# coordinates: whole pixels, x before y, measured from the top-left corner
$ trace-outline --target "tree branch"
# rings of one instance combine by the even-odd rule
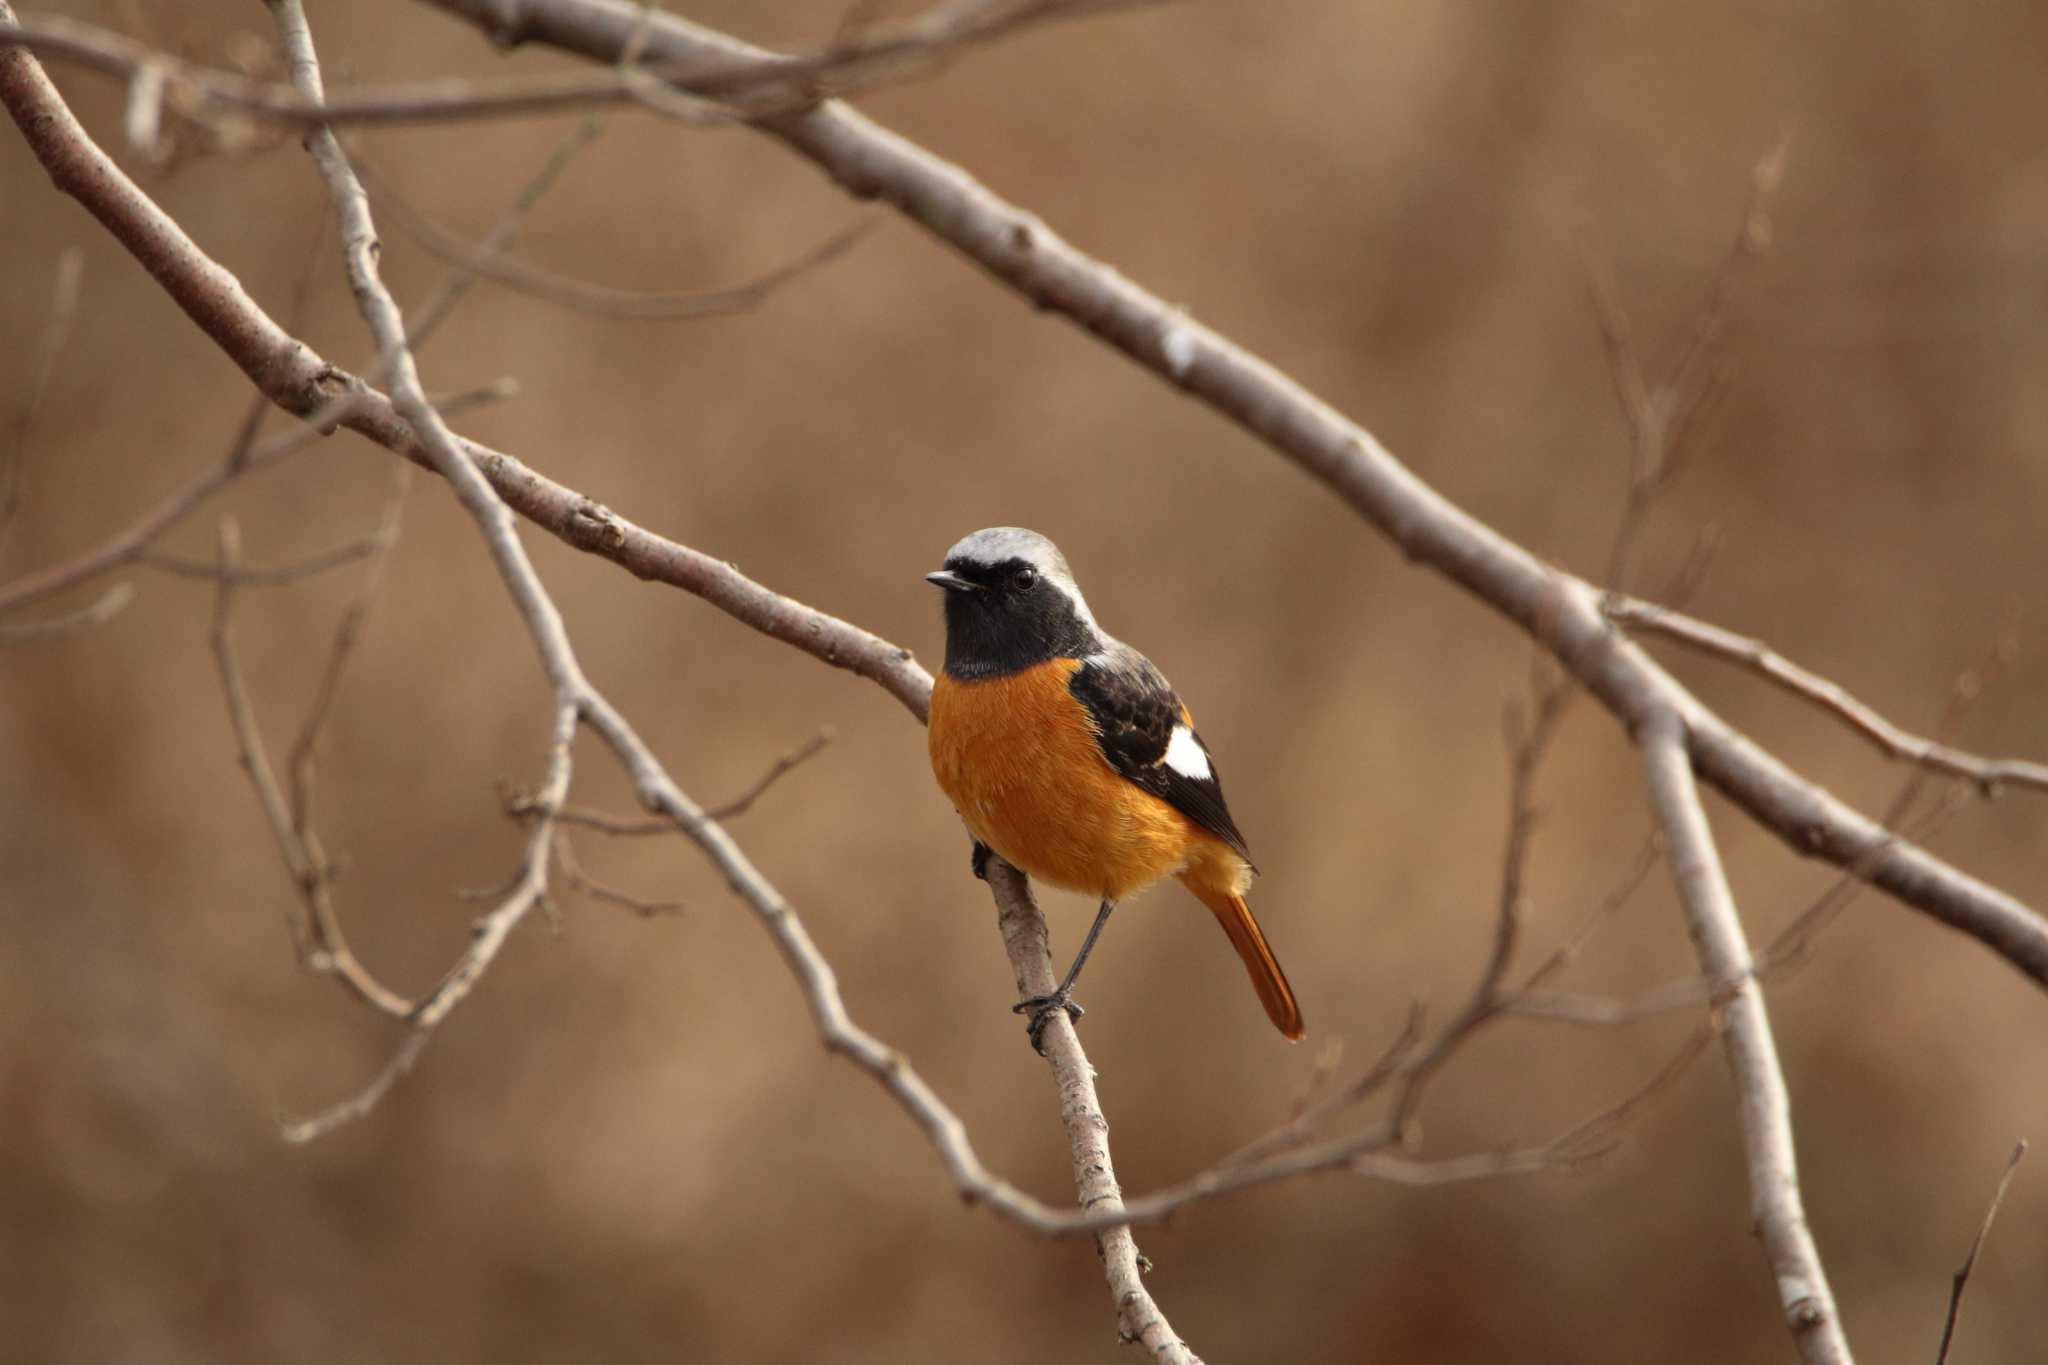
[[[26,20],[0,15],[0,50],[37,51],[128,82],[123,134],[145,157],[154,154],[165,108],[200,122],[231,113],[309,129],[464,122],[637,104],[675,113],[665,62],[640,63],[640,53],[604,72],[560,72],[498,80],[442,79],[355,90],[335,98],[191,63],[103,28],[59,16]],[[689,61],[695,95],[680,112],[692,123],[728,124],[808,107],[828,91],[845,95],[923,73],[965,47],[994,41],[1031,25],[1156,3],[1160,0],[1026,0],[1003,4],[939,5],[910,21],[878,28],[867,36],[794,56],[761,52],[732,58],[714,71]]]
[[[131,603],[135,595],[132,584],[122,582],[114,585],[85,607],[38,621],[15,623],[0,623],[0,648],[19,646],[90,630],[113,619]]]
[[[879,225],[877,218],[860,219],[786,261],[738,284],[697,290],[641,291],[614,288],[542,270],[487,244],[472,244],[406,203],[384,179],[365,164],[362,168],[383,213],[434,257],[522,295],[575,311],[631,321],[678,321],[723,316],[755,309],[783,288],[847,254]]]
[[[2039,984],[2048,985],[2048,923],[2025,904],[1904,841],[1890,841],[1880,825],[1793,771],[1722,721],[1635,644],[1619,636],[1600,611],[1601,593],[1583,580],[1546,564],[1425,485],[1373,436],[1272,366],[1067,243],[1038,218],[1007,202],[954,166],[887,130],[841,102],[830,102],[750,124],[813,161],[854,197],[881,199],[1039,308],[1065,316],[1157,376],[1207,405],[1313,476],[1393,541],[1409,559],[1428,565],[1528,632],[1632,733],[1661,711],[1677,711],[1700,775],[1795,850],[1845,867],[1867,866],[1869,879],[1894,897],[1983,942]],[[422,0],[469,21],[502,46],[539,43],[605,62],[615,61],[642,23],[643,7],[614,0],[523,0],[512,12],[494,0]],[[638,39],[681,89],[694,90],[692,71],[714,73],[767,54],[738,40],[666,13],[649,19]]]
[[[1724,1049],[1738,1093],[1751,1191],[1751,1212],[1770,1261],[1783,1318],[1804,1359],[1812,1365],[1847,1365],[1852,1359],[1820,1257],[1807,1224],[1798,1177],[1789,1099],[1749,948],[1691,770],[1680,715],[1666,711],[1653,717],[1638,735],[1652,807],[1663,833],[1681,905],[1705,976],[1717,984],[1725,1026]]]
[[[2002,1173],[1965,1260],[1954,1275],[1935,1365],[1946,1365],[1965,1290],[2019,1164],[2029,1150],[2029,1144],[2023,1139],[2016,1144]]]
[[[297,957],[309,970],[331,976],[369,1007],[395,1018],[409,1018],[416,1004],[382,984],[352,953],[330,895],[335,873],[311,828],[310,815],[296,795],[289,797],[276,777],[249,698],[232,632],[232,609],[241,578],[237,571],[239,536],[233,520],[223,518],[218,532],[218,575],[210,638],[236,744],[239,763],[249,776],[304,911],[290,919]]]
[[[1888,757],[1971,782],[1989,796],[2008,784],[2048,792],[2048,764],[2013,758],[1984,758],[1904,730],[1833,682],[1795,664],[1756,639],[1742,636],[1650,602],[1622,597],[1604,604],[1607,617],[1630,630],[1660,636],[1688,647],[1733,662],[1828,713],[1864,737]]]
[[[1043,1053],[1052,1071],[1061,1102],[1061,1118],[1068,1140],[1079,1205],[1085,1213],[1118,1220],[1126,1211],[1107,1142],[1109,1126],[1097,1096],[1094,1073],[1067,1013],[1056,1010],[1043,1035]],[[1173,1330],[1144,1285],[1141,1272],[1148,1266],[1137,1247],[1129,1223],[1120,1221],[1099,1227],[1094,1236],[1119,1318],[1120,1334],[1125,1341],[1140,1343],[1155,1360],[1181,1365],[1199,1365],[1199,1360]],[[998,924],[1019,993],[1025,996],[1050,995],[1058,981],[1050,956],[1048,930],[1024,875],[994,856],[987,863],[987,879],[998,908]]]

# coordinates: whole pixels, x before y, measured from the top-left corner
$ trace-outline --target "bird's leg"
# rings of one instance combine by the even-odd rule
[[[1054,1012],[1063,1009],[1072,1020],[1078,1021],[1086,1011],[1071,998],[1071,990],[1116,903],[1106,897],[1100,904],[1098,913],[1073,962],[1058,986],[1052,994],[1027,997],[1013,1006],[1013,1013],[1029,1013],[1027,1031],[1035,1051],[1043,1055],[1043,1033]]]
[[[993,851],[987,844],[977,839],[973,841],[970,859],[970,868],[975,879],[987,881],[987,865]]]

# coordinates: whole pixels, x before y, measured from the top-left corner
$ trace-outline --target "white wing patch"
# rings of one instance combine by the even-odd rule
[[[1211,767],[1207,755],[1191,729],[1184,725],[1175,725],[1162,762],[1184,776],[1197,780],[1208,780],[1211,776]]]

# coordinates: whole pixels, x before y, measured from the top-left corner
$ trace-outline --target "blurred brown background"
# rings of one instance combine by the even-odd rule
[[[1928,726],[2015,596],[2035,614],[2022,659],[1968,716],[1967,745],[2045,754],[2042,541],[2048,10],[2020,0],[1940,8],[1894,0],[1865,6],[1187,4],[1025,35],[866,106],[1355,414],[1453,499],[1562,565],[1597,573],[1619,508],[1626,452],[1574,243],[1590,234],[1654,356],[1680,336],[1737,223],[1752,165],[1789,119],[1796,136],[1772,253],[1746,282],[1724,350],[1738,377],[1649,533],[1646,582],[1660,582],[1710,521],[1729,538],[1695,609],[1828,672],[1906,724]],[[389,1055],[394,1031],[294,964],[283,922],[291,891],[233,752],[205,641],[206,586],[141,573],[139,602],[100,632],[0,656],[0,1308],[10,1357],[45,1361],[1125,1360],[1091,1247],[1040,1241],[958,1203],[922,1140],[871,1083],[824,1055],[768,939],[680,841],[578,845],[607,880],[692,907],[655,923],[565,893],[559,934],[533,920],[405,1084],[366,1122],[309,1149],[284,1146],[273,1122],[352,1090]],[[894,221],[845,259],[743,318],[649,326],[572,315],[486,286],[422,357],[439,391],[516,375],[524,397],[458,423],[647,524],[938,660],[938,609],[920,577],[960,533],[993,522],[1039,527],[1065,547],[1104,622],[1157,659],[1198,711],[1265,874],[1255,901],[1310,1013],[1310,1044],[1279,1043],[1205,913],[1173,887],[1119,917],[1088,976],[1086,1031],[1131,1191],[1193,1172],[1282,1116],[1327,1041],[1358,1063],[1386,1042],[1414,993],[1446,1007],[1470,984],[1488,937],[1505,803],[1499,712],[1526,680],[1526,643],[1249,439]],[[1626,1147],[1584,1172],[1419,1192],[1333,1177],[1234,1197],[1142,1234],[1163,1308],[1211,1361],[1792,1360],[1749,1219],[1733,1097],[1715,1054],[1632,1127]],[[701,799],[722,800],[823,725],[838,741],[733,827],[831,954],[857,1018],[914,1056],[996,1167],[1051,1199],[1072,1189],[1052,1091],[1021,1037],[991,913],[909,718],[879,690],[533,534],[588,667]],[[2011,1143],[2048,1133],[2048,997],[1974,943],[1868,896],[1771,997],[1796,1105],[1810,1213],[1864,1361],[1931,1361],[1948,1286]],[[357,949],[401,989],[422,989],[462,946],[473,909],[450,890],[501,880],[516,854],[491,785],[536,774],[544,697],[526,638],[445,488],[426,478],[328,743],[322,800]],[[0,570],[17,575],[105,536],[225,449],[247,385],[77,207],[53,195],[11,129],[0,140],[0,412],[24,400],[58,254],[85,248],[83,308],[26,468],[26,500]],[[779,262],[860,211],[775,145],[621,114],[538,213],[521,250],[536,263],[628,288],[723,284]],[[1695,1022],[1685,1014],[1606,1031],[1514,1023],[1481,1040],[1440,1083],[1426,1120],[1434,1151],[1542,1139],[1630,1090]],[[1648,824],[1632,753],[1603,714],[1581,707],[1544,776],[1530,948],[1544,950],[1612,883]],[[189,162],[144,183],[270,307],[282,311],[325,206],[309,162],[291,146]],[[374,134],[375,157],[420,206],[479,236],[570,125],[559,120]],[[368,529],[391,457],[342,436],[230,497],[256,563],[295,558]],[[2038,1360],[2048,1339],[2048,1170],[2024,1166],[1967,1302],[1957,1360]],[[548,68],[411,4],[312,5],[334,82]],[[296,727],[352,574],[243,599],[242,649],[273,745]],[[1902,776],[1828,723],[1720,665],[1675,663],[1730,718],[1865,809],[1881,809]],[[1626,994],[1692,970],[1682,926],[1661,880],[1595,943],[1565,984]],[[2022,793],[1969,809],[1938,841],[1961,864],[2041,905],[2048,806]],[[224,63],[269,41],[258,5],[49,5]],[[1768,937],[1830,880],[1714,801],[1751,933]],[[839,3],[680,7],[763,42],[822,41]],[[343,364],[367,348],[330,258],[305,332]],[[101,138],[118,141],[118,92],[62,66],[55,74]],[[442,272],[391,228],[388,273],[416,301]],[[577,798],[625,808],[625,784],[590,750]],[[1049,897],[1059,953],[1076,941],[1088,907]],[[210,512],[171,542],[205,554]]]

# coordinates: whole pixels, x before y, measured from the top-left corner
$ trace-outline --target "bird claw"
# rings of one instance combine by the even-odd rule
[[[1077,1022],[1086,1014],[1086,1010],[1065,991],[1061,990],[1050,994],[1029,996],[1013,1005],[1013,1013],[1030,1015],[1027,1032],[1035,1052],[1044,1055],[1043,1034],[1054,1014],[1063,1009],[1071,1021]]]
[[[992,854],[991,847],[977,839],[973,844],[970,859],[970,869],[976,879],[986,881],[988,863]]]

